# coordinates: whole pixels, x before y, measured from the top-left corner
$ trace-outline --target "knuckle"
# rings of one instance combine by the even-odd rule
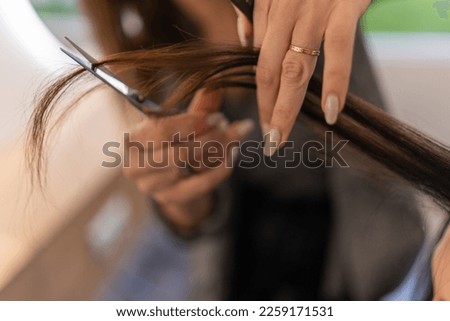
[[[282,76],[285,81],[290,84],[301,86],[305,85],[306,79],[306,68],[304,63],[300,60],[295,60],[291,58],[288,58],[284,60],[282,67]]]
[[[270,87],[274,86],[277,82],[276,75],[276,73],[267,68],[263,66],[258,66],[256,72],[256,80],[259,86]]]

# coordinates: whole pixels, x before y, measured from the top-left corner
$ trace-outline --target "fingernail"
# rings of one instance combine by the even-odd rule
[[[238,34],[241,44],[242,47],[247,47],[249,46],[249,42],[246,36],[245,28],[243,19],[239,16],[237,20],[237,28]]]
[[[219,112],[218,112],[208,116],[206,120],[207,125],[211,127],[216,127],[221,130],[226,130],[226,127],[227,129],[229,123],[223,113]]]
[[[274,155],[277,149],[281,142],[281,136],[280,132],[276,129],[272,128],[269,132],[265,137],[264,147],[264,151],[263,151],[265,156],[270,157]]]
[[[329,95],[326,100],[325,108],[324,112],[325,114],[325,119],[328,125],[333,125],[337,122],[339,114],[339,98],[335,95]]]
[[[206,124],[211,127],[212,127],[216,126],[223,116],[222,113],[218,112],[207,116],[206,120]]]
[[[240,122],[236,129],[238,134],[241,138],[245,138],[254,130],[255,126],[255,122],[251,119],[247,119]]]

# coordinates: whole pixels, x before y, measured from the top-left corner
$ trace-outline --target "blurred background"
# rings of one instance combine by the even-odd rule
[[[62,161],[55,158],[50,160],[56,174],[49,179],[54,185],[53,203],[49,206],[39,197],[29,199],[17,177],[23,177],[20,141],[29,115],[35,89],[45,78],[64,72],[68,61],[56,50],[66,35],[94,54],[100,53],[92,35],[89,23],[80,11],[76,0],[11,0],[0,2],[0,24],[2,31],[0,42],[2,49],[0,91],[5,100],[0,111],[0,163],[4,165],[0,172],[0,299],[90,299],[104,297],[111,293],[110,281],[137,249],[139,231],[149,224],[146,202],[114,171],[98,170],[99,155],[98,151],[105,139],[114,136],[118,128],[126,128],[127,116],[109,106],[120,105],[115,96],[95,95],[71,118],[72,130],[62,134],[60,140],[71,141],[70,148],[83,152],[80,159],[59,141],[55,143],[54,154],[64,155]],[[380,86],[391,112],[445,144],[450,146],[450,132],[448,124],[450,117],[450,0],[377,0],[360,22]],[[179,279],[142,280],[129,278],[130,283],[146,282],[155,288],[164,288],[168,297],[183,297],[181,281],[189,263],[177,244],[170,244],[154,255],[162,259],[154,266],[164,275],[164,250],[172,251],[172,261],[178,268]],[[81,172],[70,168],[66,160],[84,162],[90,159]],[[427,228],[433,229],[439,222],[430,216]],[[100,100],[109,109],[90,108]],[[16,203],[31,204],[32,211],[17,207]],[[60,173],[72,172],[72,176],[68,178]],[[67,204],[78,204],[67,209]],[[134,288],[139,293],[139,284]]]

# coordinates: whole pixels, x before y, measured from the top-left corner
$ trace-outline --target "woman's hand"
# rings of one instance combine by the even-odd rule
[[[161,119],[147,119],[131,133],[129,145],[126,150],[131,165],[124,169],[124,174],[135,182],[137,187],[141,192],[154,198],[157,202],[165,218],[180,231],[188,232],[199,226],[212,211],[213,203],[213,191],[231,174],[233,162],[239,151],[234,148],[252,129],[254,125],[252,121],[246,120],[236,122],[230,125],[221,113],[207,113],[217,109],[220,99],[220,93],[207,93],[201,91],[196,94],[188,113]]]
[[[433,287],[434,289],[434,300],[441,300],[450,301],[450,226],[446,233],[437,247],[434,253],[432,264]]]
[[[306,49],[319,50],[323,40],[324,44],[325,63],[323,79],[322,107],[328,124],[333,125],[337,120],[339,112],[343,110],[349,83],[355,34],[359,19],[370,4],[371,0],[255,0],[254,17],[254,27],[252,31],[248,20],[239,11],[238,26],[241,43],[246,44],[250,43],[248,37],[253,34],[255,47],[262,48],[256,72],[258,105],[259,105],[260,120],[267,142],[264,154],[270,156],[288,139],[304,99],[309,81],[315,69],[317,57],[309,54],[296,52],[290,49],[291,45]]]

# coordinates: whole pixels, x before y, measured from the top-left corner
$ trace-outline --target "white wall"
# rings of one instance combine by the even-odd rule
[[[30,106],[35,94],[35,87],[42,82],[45,77],[63,66],[63,56],[58,53],[59,44],[37,15],[27,0],[1,0],[0,5],[0,95],[2,99],[0,105],[0,151],[19,134],[26,123],[31,110]]]
[[[450,147],[450,33],[424,33],[410,34],[406,33],[400,34],[389,33],[389,34],[378,33],[366,35],[368,49],[373,61],[379,82],[389,106],[394,114],[401,119],[418,128]]]

